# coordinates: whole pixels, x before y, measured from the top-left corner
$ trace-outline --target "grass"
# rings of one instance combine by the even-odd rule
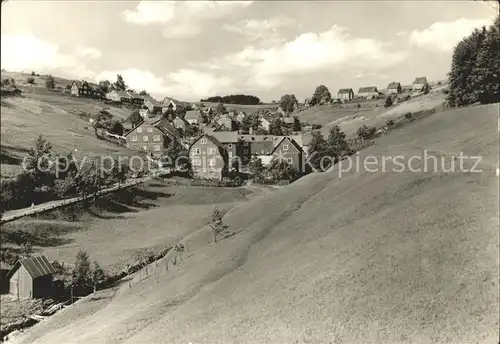
[[[498,339],[499,284],[498,259],[498,179],[494,173],[498,161],[497,104],[449,111],[424,118],[378,139],[375,145],[363,151],[360,157],[403,156],[409,158],[427,149],[443,155],[453,155],[463,151],[465,155],[482,155],[482,173],[381,172],[351,171],[339,178],[336,172],[309,175],[292,184],[268,195],[234,206],[223,218],[235,234],[214,246],[209,226],[203,226],[183,238],[190,251],[175,266],[152,268],[149,277],[129,287],[124,285],[112,298],[94,309],[88,301],[59,313],[14,339],[14,343],[50,343],[54,342],[91,343],[159,342],[186,343],[242,342],[283,343],[322,342],[326,339],[340,343],[495,343]],[[144,230],[154,215],[150,210],[149,217],[134,225]],[[160,207],[165,219],[173,216]],[[177,231],[179,237],[188,232]]]

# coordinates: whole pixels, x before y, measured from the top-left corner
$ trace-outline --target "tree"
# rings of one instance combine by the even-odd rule
[[[262,180],[264,176],[265,167],[264,167],[260,158],[255,157],[253,158],[252,158],[248,165],[248,167],[252,175],[254,180]]]
[[[295,109],[298,104],[298,102],[294,94],[286,94],[281,97],[281,98],[279,103],[281,108],[287,115],[295,110]]]
[[[488,30],[485,38],[478,53],[475,67],[471,74],[470,79],[477,85],[477,89],[476,89],[478,101],[484,104],[500,102],[500,19],[498,15],[494,23]]]
[[[92,276],[92,280],[94,287],[94,292],[96,291],[97,287],[98,284],[103,281],[106,277],[106,275],[104,271],[100,266],[97,261],[94,261],[93,263]]]
[[[106,80],[102,80],[104,81],[100,81],[98,86],[100,91],[105,94],[111,91],[112,90],[112,86],[110,81]]]
[[[80,250],[76,256],[75,266],[72,272],[72,286],[84,289],[89,288],[92,284],[92,273],[90,261],[89,256],[85,251]]]
[[[366,125],[362,125],[361,128],[360,126],[356,132],[356,134],[359,138],[366,139],[371,139],[375,134],[377,129],[373,126],[369,127]]]
[[[331,94],[326,86],[322,85],[319,85],[315,90],[312,99],[313,99],[315,104],[319,104],[326,103],[331,101]]]
[[[113,134],[119,135],[122,136],[124,131],[124,127],[122,123],[120,121],[116,120],[112,121],[110,121],[105,124],[107,131]]]
[[[35,84],[35,80],[34,78],[30,76],[30,77],[27,78],[26,82],[29,84]]]
[[[309,159],[310,164],[317,170],[321,170],[321,162],[323,157],[328,156],[329,150],[328,145],[321,132],[315,130],[312,133],[312,137],[309,149],[309,152],[311,156]]]
[[[334,163],[339,162],[343,156],[351,154],[351,150],[346,140],[346,136],[344,132],[340,128],[338,125],[333,125],[330,129],[329,135],[327,139],[328,153],[330,157],[335,158]]]
[[[22,254],[27,258],[28,258],[32,255],[33,251],[33,247],[32,243],[30,239],[24,239],[20,246]]]
[[[477,90],[481,88],[477,83],[477,78],[471,77],[475,68],[479,52],[486,37],[486,29],[484,26],[481,30],[475,29],[470,36],[466,37],[462,41],[458,43],[453,52],[451,70],[449,74],[449,84],[450,90],[447,99],[451,107],[470,105],[478,100],[478,94]]]
[[[298,174],[297,170],[294,167],[284,160],[280,159],[273,159],[267,170],[271,178],[276,181],[285,181],[283,180],[292,181],[297,178]]]
[[[185,150],[183,146],[176,140],[174,140],[168,147],[164,155],[168,157],[169,158],[171,163],[174,164],[180,156],[181,157],[182,157]],[[174,165],[176,168],[179,167]]]
[[[34,143],[34,147],[30,148],[28,152],[28,155],[25,161],[25,166],[26,170],[31,171],[39,172],[42,170],[48,170],[49,165],[52,157],[52,147],[51,143],[44,139],[43,135],[39,134],[36,139]]]
[[[269,133],[272,135],[280,136],[283,135],[283,130],[282,125],[283,125],[282,121],[278,118],[276,118],[272,120],[269,126]]]
[[[227,110],[225,106],[221,103],[219,103],[215,108],[215,114],[219,115],[223,115],[223,114],[227,113]]]
[[[142,122],[143,120],[142,116],[140,115],[139,110],[134,110],[128,117],[126,121],[130,123],[134,126],[135,126]]]
[[[256,130],[258,130],[261,125],[261,119],[258,113],[254,113],[249,116],[245,116],[245,118],[249,117],[250,119],[250,127],[254,132],[254,134]]]
[[[392,97],[390,96],[388,96],[385,102],[384,107],[388,108],[389,107],[393,105]]]
[[[119,91],[125,91],[127,90],[127,86],[122,76],[122,75],[119,74],[118,73],[116,82],[114,84],[114,88]]]
[[[296,116],[294,116],[293,129],[293,131],[301,131],[301,126],[299,118]]]
[[[214,242],[217,243],[217,237],[223,232],[229,228],[229,226],[223,222],[221,213],[217,207],[216,206],[213,210],[212,215],[212,221],[210,225],[212,229],[214,237]]]
[[[250,129],[252,125],[252,122],[250,116],[246,116],[243,120],[240,127],[240,131],[244,134],[248,134]]]
[[[139,94],[141,96],[150,96],[150,95],[146,90],[142,90]]]
[[[45,81],[45,84],[48,89],[54,89],[55,87],[55,81],[52,75],[48,75]]]

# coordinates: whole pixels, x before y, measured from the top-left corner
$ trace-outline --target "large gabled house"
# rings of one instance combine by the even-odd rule
[[[178,129],[182,130],[183,133],[187,133],[191,126],[191,124],[184,118],[180,116],[177,116],[173,119],[172,124],[176,129]]]
[[[388,86],[386,92],[389,95],[394,94],[398,94],[402,92],[402,87],[400,83],[398,82],[391,82]]]
[[[273,159],[284,160],[295,168],[298,172],[303,173],[305,172],[305,155],[302,149],[295,140],[289,137],[283,137],[276,145],[271,153]]]
[[[114,102],[121,103],[128,103],[126,104],[132,103],[132,99],[133,99],[129,94],[123,91],[113,90],[106,94],[106,98]]]
[[[229,161],[228,155],[222,143],[214,137],[207,134],[203,134],[189,147],[189,157],[194,177],[204,179],[213,179],[220,180],[224,177],[226,172],[228,171]]]
[[[371,86],[367,87],[363,87],[359,88],[357,95],[358,98],[367,99],[377,99],[379,95],[379,92],[376,86]]]
[[[46,298],[52,296],[52,290],[53,276],[56,272],[53,266],[44,255],[41,255],[18,260],[6,275],[1,282],[2,284],[1,288],[2,292],[11,294],[12,295],[19,299],[23,299]]]
[[[71,96],[99,99],[103,99],[103,92],[99,89],[98,85],[90,83],[84,80],[81,81],[73,81],[71,85],[70,92]]]
[[[140,106],[144,104],[144,101],[143,96],[141,96],[134,91],[132,90],[126,90],[128,91],[124,92],[130,96],[130,103],[137,106]]]
[[[412,86],[414,91],[423,91],[425,87],[428,87],[428,82],[426,77],[417,77],[413,82]]]
[[[184,110],[186,108],[180,102],[171,98],[167,97],[165,97],[161,103],[162,111],[164,113],[171,111],[176,112],[180,112]]]
[[[150,112],[154,114],[158,114],[162,112],[162,104],[153,98],[149,96],[143,96],[143,104]]]
[[[155,120],[151,120],[146,118],[136,126],[126,133],[125,136],[128,148],[131,149],[144,152],[151,156],[158,157],[162,155],[164,150],[174,143],[173,142],[181,139],[180,134],[167,119],[163,118]]]
[[[340,89],[337,94],[338,99],[339,99],[344,102],[348,102],[353,100],[354,98],[354,91],[351,89],[353,88],[343,88],[345,89]]]

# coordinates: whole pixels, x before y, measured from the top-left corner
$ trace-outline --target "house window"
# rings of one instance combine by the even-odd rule
[[[288,150],[288,145],[283,145],[283,150],[286,151]]]
[[[192,161],[193,166],[201,166],[201,159],[199,158],[194,158]]]
[[[292,158],[286,158],[287,163],[292,164],[293,161]]]
[[[152,127],[148,127],[147,130],[147,132],[152,133],[153,132],[153,128]]]
[[[148,142],[148,137],[146,134],[144,137],[143,135],[143,140],[144,142]]]
[[[203,138],[202,140],[201,138],[201,144],[206,144],[207,142],[207,140]]]
[[[213,167],[216,166],[216,159],[208,159],[207,164],[209,167]]]
[[[160,151],[161,150],[161,146],[159,145],[155,145],[154,148],[155,151]]]
[[[228,156],[230,160],[231,159],[233,155],[233,153],[232,152],[228,152]]]
[[[140,128],[137,128],[137,132],[140,133],[142,133],[142,127],[138,127]]]
[[[196,155],[200,155],[201,153],[201,149],[199,148],[194,148],[193,152],[195,156]]]
[[[160,141],[160,135],[153,135],[153,141],[158,142]]]
[[[137,142],[137,136],[131,136],[131,141],[133,142]]]

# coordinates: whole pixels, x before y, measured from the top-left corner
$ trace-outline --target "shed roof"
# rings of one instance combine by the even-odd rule
[[[343,88],[345,89],[340,89],[338,92],[338,94],[348,94],[352,92],[353,92],[352,88]]]
[[[371,86],[367,87],[363,87],[359,88],[358,93],[369,93],[378,92],[377,87],[375,86]]]
[[[401,85],[399,82],[392,82],[388,85],[387,89],[396,89],[402,86]]]
[[[427,81],[426,77],[417,77],[413,83],[414,84],[423,84],[427,83]]]
[[[234,131],[235,132],[226,132],[220,131],[222,132],[215,132],[211,133],[211,136],[218,140],[219,142],[224,143],[237,143],[238,141],[238,133]]]
[[[11,277],[22,265],[33,279],[44,276],[56,273],[56,271],[53,266],[44,255],[39,255],[41,256],[36,256],[18,260],[14,266],[9,272],[7,276],[7,279]]]

